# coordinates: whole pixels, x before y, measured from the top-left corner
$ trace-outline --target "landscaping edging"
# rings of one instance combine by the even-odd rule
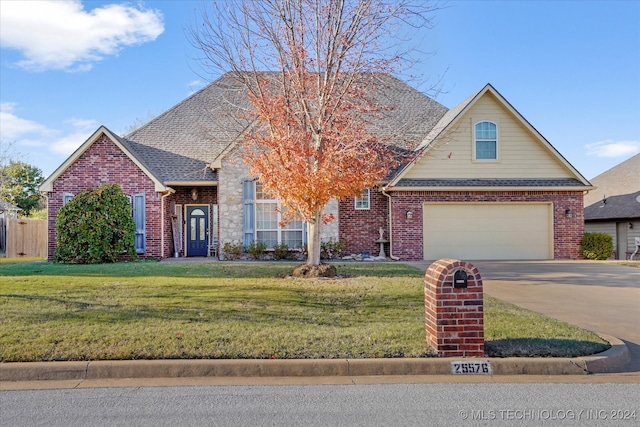
[[[452,358],[364,359],[300,359],[278,360],[259,359],[191,360],[140,360],[69,362],[17,362],[0,364],[0,381],[76,380],[118,378],[239,377],[294,377],[420,375],[452,375],[452,362],[458,361],[471,362],[489,362],[493,375],[582,375],[612,372],[629,362],[629,352],[625,343],[615,337],[599,335],[611,344],[611,348],[596,355],[572,358]]]

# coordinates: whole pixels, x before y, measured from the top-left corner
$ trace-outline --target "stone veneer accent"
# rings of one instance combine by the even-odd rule
[[[453,259],[440,259],[430,265],[425,274],[424,282],[426,339],[428,344],[437,351],[438,355],[442,357],[484,357],[484,351],[483,283],[478,270],[470,263]],[[468,286],[464,288],[454,288],[453,283],[454,272],[462,270],[467,274]]]
[[[242,160],[241,157],[242,148],[237,148],[223,158],[222,164],[222,168],[218,170],[218,180],[219,184],[218,189],[219,217],[219,239],[221,247],[226,242],[243,242],[243,204],[242,183],[249,175],[248,168]]]
[[[227,242],[243,242],[243,204],[242,183],[244,179],[253,178],[249,173],[249,169],[242,159],[242,146],[225,156],[222,162],[222,168],[218,170],[219,183],[218,192],[219,214],[219,240],[221,245]],[[328,203],[323,213],[333,213],[336,220],[321,227],[321,240],[338,240],[338,219],[339,213],[338,202],[334,200]]]

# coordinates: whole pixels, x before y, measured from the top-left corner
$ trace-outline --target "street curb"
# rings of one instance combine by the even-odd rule
[[[602,334],[597,334],[602,338],[611,344],[611,348],[601,353],[595,355],[578,358],[580,360],[585,364],[585,369],[590,373],[604,373],[613,372],[617,369],[622,367],[628,363],[631,359],[630,353],[626,344],[618,338]]]
[[[611,349],[592,356],[572,358],[415,358],[379,359],[306,359],[274,360],[251,359],[199,360],[138,360],[71,362],[17,362],[0,364],[0,381],[81,380],[96,379],[152,378],[211,377],[291,377],[360,376],[423,375],[452,375],[452,362],[489,362],[493,375],[583,375],[597,373],[613,372],[628,362],[630,357],[626,343],[614,337],[599,335],[611,344]]]

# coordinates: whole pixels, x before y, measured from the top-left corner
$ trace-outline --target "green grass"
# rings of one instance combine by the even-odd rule
[[[430,357],[435,355],[425,342],[422,271],[397,263],[337,263],[338,270],[345,278],[308,280],[285,278],[295,264],[288,263],[182,262],[138,262],[101,265],[69,265],[40,262],[0,263],[0,361],[195,358],[329,358]],[[538,315],[485,296],[485,333],[489,355],[515,355],[574,356],[602,351],[607,345],[598,337],[579,328]]]

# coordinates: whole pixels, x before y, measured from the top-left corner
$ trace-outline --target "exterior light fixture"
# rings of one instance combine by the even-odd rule
[[[565,211],[565,215],[567,218],[571,218],[573,217],[573,213],[572,213],[571,209],[567,208]]]
[[[413,212],[409,210],[409,211],[406,212],[406,218],[409,220],[413,218]]]
[[[191,196],[192,200],[196,201],[198,197],[198,190],[195,188],[194,187],[191,191]]]

